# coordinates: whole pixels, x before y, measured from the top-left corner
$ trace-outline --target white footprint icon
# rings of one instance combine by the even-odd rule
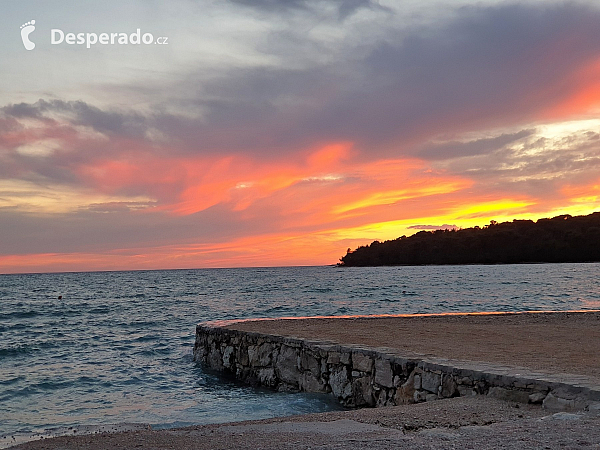
[[[26,50],[32,50],[35,48],[35,44],[29,40],[29,36],[35,29],[35,20],[31,20],[31,21],[21,25],[21,35],[24,46]]]

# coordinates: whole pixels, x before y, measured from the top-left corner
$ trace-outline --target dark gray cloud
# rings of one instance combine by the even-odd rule
[[[472,130],[482,126],[506,125],[532,119],[559,100],[569,87],[563,83],[574,68],[590,61],[600,50],[600,40],[595,38],[600,32],[600,16],[598,11],[571,4],[558,7],[536,7],[521,5],[462,8],[456,20],[439,29],[397,38],[398,42],[382,42],[360,63],[365,72],[365,87],[338,98],[311,121],[311,129],[328,127],[339,134],[352,136],[368,145],[392,140],[408,140],[426,135]]]
[[[207,244],[223,242],[247,234],[259,234],[273,226],[277,226],[278,218],[273,216],[273,222],[266,224],[263,217],[251,218],[241,218],[242,213],[233,212],[222,206],[216,206],[196,214],[185,216],[173,216],[168,214],[154,213],[150,219],[147,213],[136,213],[131,211],[131,203],[128,208],[121,208],[97,205],[66,214],[38,214],[24,213],[16,208],[0,208],[0,248],[3,254],[21,254],[93,252],[116,248],[154,248],[166,245]]]
[[[392,30],[373,44],[368,38],[360,47],[342,47],[331,64],[315,64],[297,69],[269,67],[240,70],[204,84],[188,101],[188,105],[207,111],[205,123],[184,123],[161,117],[162,127],[176,127],[178,135],[196,149],[225,148],[250,152],[303,146],[310,142],[338,139],[353,140],[362,149],[383,154],[397,153],[399,149],[417,156],[424,142],[440,134],[449,135],[486,128],[514,125],[535,120],[571,92],[574,84],[566,82],[577,69],[593,60],[600,51],[600,12],[595,8],[569,3],[560,5],[509,5],[464,7],[457,11],[455,17],[433,29]],[[292,44],[288,51],[291,56],[295,49]],[[416,144],[410,152],[408,144]],[[187,83],[193,84],[193,74]]]
[[[3,113],[14,118],[36,118],[40,117],[40,110],[39,105],[23,103],[18,104],[12,104],[4,107],[0,109]]]
[[[102,110],[83,102],[41,101],[34,105],[14,105],[4,108],[4,113],[16,117],[27,115],[35,117],[53,110],[72,113],[74,124],[89,125],[101,133],[143,138],[147,129],[154,128],[174,143],[170,150],[188,153],[235,152],[264,155],[296,149],[331,140],[352,140],[362,150],[383,155],[401,153],[430,158],[443,157],[442,149],[423,148],[423,143],[441,134],[450,136],[487,127],[507,126],[534,120],[566,95],[573,85],[565,82],[573,72],[597,56],[600,50],[600,12],[594,8],[569,3],[556,6],[509,5],[466,7],[459,9],[455,17],[433,29],[392,30],[376,42],[341,48],[332,62],[299,67],[253,67],[226,72],[207,81],[193,72],[177,85],[162,87],[173,93],[167,104],[158,105],[153,113],[143,115],[130,112]],[[454,150],[469,155],[499,145],[506,136],[495,141],[480,141]],[[178,109],[185,111],[181,116],[165,112]],[[295,48],[290,43],[289,54],[293,55]],[[202,119],[192,118],[196,111]]]
[[[240,153],[259,158],[291,153],[334,140],[353,141],[366,158],[408,156],[433,159],[494,154],[500,148],[526,136],[529,130],[461,144],[455,143],[423,147],[424,143],[441,136],[451,139],[465,132],[532,121],[566,95],[573,86],[566,82],[574,72],[600,54],[600,13],[597,9],[572,3],[559,5],[526,5],[522,4],[464,7],[434,29],[391,30],[374,43],[368,39],[359,45],[342,46],[333,61],[297,67],[252,67],[228,71],[207,81],[194,72],[175,85],[161,87],[174,95],[147,114],[103,109],[81,101],[41,100],[33,104],[8,105],[0,111],[0,131],[15,126],[15,120],[24,117],[50,121],[57,114],[64,114],[72,126],[85,125],[111,138],[108,142],[94,142],[74,138],[68,151],[43,159],[11,153],[2,155],[4,175],[31,173],[65,182],[75,182],[69,176],[78,165],[99,158],[108,158],[125,150],[115,137],[136,138],[137,151],[166,152],[170,155]],[[154,142],[148,136],[148,130],[157,130],[165,139],[166,145]],[[0,132],[0,145],[23,145],[18,140],[6,141],[4,132]],[[68,125],[62,124],[64,133],[76,133]],[[567,162],[556,160],[557,167],[568,167]],[[307,2],[291,2],[297,8]],[[180,115],[164,112],[182,110]]]
[[[533,129],[527,129],[514,133],[504,134],[491,138],[486,138],[465,142],[454,141],[441,144],[430,145],[426,146],[416,154],[423,159],[441,160],[467,156],[482,155],[491,153],[500,149],[507,145],[526,137],[530,136],[536,131]]]
[[[41,99],[33,104],[22,103],[8,105],[0,109],[4,115],[15,118],[31,118],[38,119],[52,117],[52,113],[57,113],[68,114],[72,119],[73,125],[79,125],[88,126],[99,132],[108,134],[131,135],[139,135],[139,128],[143,126],[144,119],[140,115],[130,112],[126,114],[113,111],[104,111],[99,108],[82,101],[45,100]]]

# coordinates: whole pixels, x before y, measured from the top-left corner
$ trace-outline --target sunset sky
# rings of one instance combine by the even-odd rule
[[[333,264],[350,248],[442,226],[470,227],[495,221],[586,214],[600,209],[600,7],[597,2],[426,0],[389,1],[359,0],[204,0],[3,1],[0,21],[0,273]],[[168,38],[168,45],[51,45],[51,29],[75,33],[134,32]],[[19,27],[32,20],[37,21],[30,37],[36,49],[25,50]]]

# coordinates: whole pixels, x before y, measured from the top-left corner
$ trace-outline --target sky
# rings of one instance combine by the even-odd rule
[[[600,199],[600,6],[591,1],[415,0],[188,0],[0,1],[0,273],[335,264],[348,248],[435,228],[482,226],[490,222],[593,213]],[[86,44],[103,33],[127,36],[128,44]],[[67,44],[62,35],[83,33],[85,44]],[[138,29],[152,43],[130,43]],[[36,47],[27,51],[23,35]]]

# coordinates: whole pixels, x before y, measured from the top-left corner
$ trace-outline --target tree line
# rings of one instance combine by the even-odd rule
[[[347,254],[340,259],[339,266],[373,266],[396,265],[527,263],[544,262],[585,262],[600,261],[600,211],[586,216],[561,215],[556,217],[540,219],[535,222],[531,220],[516,220],[500,223],[493,221],[488,225],[481,227],[427,231],[421,231],[409,237],[403,236],[396,239],[383,242],[375,241],[368,245],[359,247],[355,250],[348,249]]]

